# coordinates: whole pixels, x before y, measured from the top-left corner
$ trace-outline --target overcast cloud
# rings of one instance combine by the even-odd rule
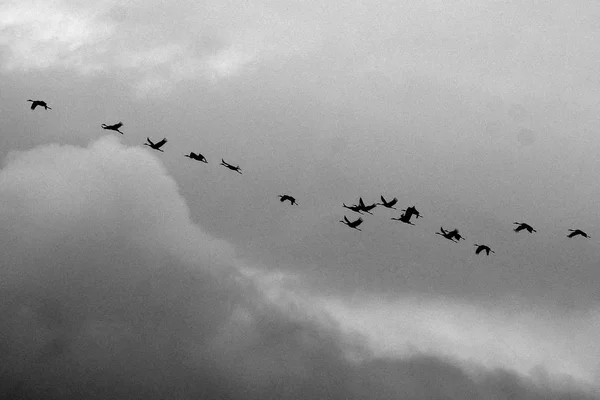
[[[1,153],[5,165],[0,173],[1,340],[3,396],[31,398],[371,398],[594,398],[600,385],[599,308],[598,157],[597,125],[600,6],[589,1],[503,3],[494,1],[441,2],[277,1],[234,2],[190,1],[41,1],[0,3]],[[425,215],[411,226],[388,220],[398,212],[377,208],[356,233],[341,224],[342,202],[377,201],[380,195],[399,198],[400,209],[413,204]],[[441,226],[460,229],[467,241],[455,245],[433,233]],[[146,138],[169,138],[163,155],[141,145]],[[124,135],[106,135],[99,125],[122,120]],[[497,252],[489,257],[474,255],[474,243],[487,243]],[[539,233],[512,232],[514,220],[529,222]],[[53,110],[29,110],[27,99],[45,99]],[[569,228],[583,228],[593,239],[566,238]],[[196,163],[182,156],[190,151],[202,152],[210,164]],[[218,166],[221,158],[243,168],[241,176]],[[299,208],[279,203],[278,193],[296,196]]]

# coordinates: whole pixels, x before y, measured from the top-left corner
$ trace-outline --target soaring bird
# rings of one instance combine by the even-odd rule
[[[570,233],[571,232],[567,237],[572,238],[578,235],[580,235],[586,238],[590,238],[590,236],[588,234],[581,230],[577,229],[573,230],[574,229],[569,229]]]
[[[477,253],[475,254],[480,254],[484,250],[489,257],[490,252],[492,253],[496,253],[492,250],[491,250],[489,246],[485,245],[474,244],[477,248],[475,252]]]
[[[382,201],[382,203],[378,203],[376,204],[381,205],[387,208],[396,209],[394,206],[398,201],[399,200],[395,197],[391,200],[389,202],[385,200],[385,198],[381,195],[380,197]]]
[[[47,104],[45,101],[39,100],[33,100],[29,99],[28,102],[32,102],[31,106],[31,110],[33,110],[38,106],[44,107],[46,110],[51,109]]]
[[[362,230],[357,228],[363,221],[361,217],[354,221],[349,221],[346,216],[344,216],[344,220],[340,220],[340,221],[349,227],[355,229],[359,231],[361,231]]]
[[[198,153],[190,152],[190,154],[188,155],[184,155],[185,157],[206,163],[207,163],[207,161],[205,157],[202,154]]]
[[[122,134],[124,133],[120,131],[119,128],[123,126],[123,124],[122,122],[118,122],[118,123],[111,125],[102,124],[101,126],[103,129],[116,131]]]
[[[465,240],[465,238],[461,236],[458,230],[459,229],[455,229],[447,233],[453,237],[458,241],[462,240],[460,239]]]
[[[514,222],[514,224],[519,225],[518,227],[513,230],[516,232],[518,232],[522,230],[526,230],[530,233],[534,232],[538,232],[529,225],[525,223],[519,222]]]
[[[282,202],[286,201],[286,200],[290,202],[290,205],[297,205],[298,207],[298,203],[297,203],[295,198],[291,196],[286,194],[287,195],[278,195],[279,198],[280,196],[280,201]]]
[[[362,209],[360,205],[356,205],[348,206],[343,203],[343,207],[350,209],[350,210],[358,213],[362,215],[361,209],[362,211]]]
[[[417,219],[422,217],[418,210],[417,210],[415,206],[411,206],[406,209],[401,210],[411,215],[415,215]]]
[[[369,211],[371,210],[377,206],[376,202],[372,204],[367,206],[368,205],[365,205],[361,197],[360,199],[359,197],[359,204],[361,211],[363,211],[367,213],[372,215],[373,214]]]
[[[411,222],[410,223],[411,214],[405,212],[398,218],[391,218],[391,220],[395,220],[400,221],[411,225],[415,225]]]
[[[226,162],[222,159],[222,163],[219,165],[222,165],[226,167],[231,170],[238,172],[240,174],[242,174],[241,170],[239,166],[234,166]]]
[[[168,139],[164,138],[160,141],[156,143],[153,143],[148,137],[147,140],[148,143],[144,143],[144,145],[146,145],[152,148],[152,149],[164,152],[164,151],[160,149],[167,141],[167,140]]]
[[[440,232],[437,232],[435,233],[446,238],[447,239],[452,241],[456,243],[456,242],[454,239],[454,231],[447,231],[442,227],[440,227]]]

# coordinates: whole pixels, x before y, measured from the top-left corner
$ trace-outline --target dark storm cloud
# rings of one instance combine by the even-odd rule
[[[2,362],[0,373],[0,396],[12,399],[162,399],[167,398],[294,399],[481,398],[542,399],[561,398],[563,393],[520,380],[510,373],[478,371],[483,378],[472,378],[455,365],[432,356],[416,356],[407,360],[373,360],[359,339],[343,336],[325,315],[315,319],[301,309],[274,304],[238,270],[244,268],[227,243],[212,238],[189,220],[189,213],[174,183],[154,156],[140,149],[124,147],[115,138],[105,137],[85,148],[51,145],[12,155],[0,174],[0,228],[2,261],[0,271],[0,351]],[[567,392],[571,399],[591,399],[575,388]]]

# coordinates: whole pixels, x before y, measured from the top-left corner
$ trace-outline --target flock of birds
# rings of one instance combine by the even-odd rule
[[[373,215],[371,211],[378,206],[396,210],[395,206],[399,200],[395,197],[388,201],[380,195],[381,203],[374,203],[366,205],[360,196],[358,203],[349,206],[342,202],[343,207],[362,215],[364,213]],[[411,225],[416,225],[410,221],[413,216],[415,219],[422,218],[422,216],[415,206],[410,206],[405,209],[402,209],[403,213],[397,218],[391,218],[391,220],[399,221]],[[459,233],[459,229],[447,230],[440,226],[440,231],[435,233],[455,243],[466,239]],[[362,230],[358,228],[363,222],[362,216],[353,221],[349,220],[344,214],[343,220],[339,221],[350,228],[360,231]],[[167,143],[166,137],[155,143],[149,137],[144,145],[158,151],[165,152],[160,148]],[[517,226],[513,231],[518,232],[525,230],[530,233],[538,232],[530,225],[523,222],[513,222]],[[480,244],[473,244],[476,248],[475,253],[478,254],[485,252],[488,257],[491,253],[495,253],[488,245]],[[590,237],[587,233],[579,229],[569,229],[568,239],[578,236],[590,239]],[[44,100],[26,100],[32,103],[30,109],[35,110],[37,106],[42,107],[46,110],[52,110]],[[101,127],[106,130],[111,130],[124,134],[120,129],[123,125],[122,121],[112,125],[102,124]],[[191,152],[184,156],[197,161],[208,163],[207,159],[200,153]],[[278,196],[281,202],[289,201],[290,205],[294,205],[298,206],[296,199],[288,194]],[[221,165],[242,175],[240,167],[228,163],[221,159]]]

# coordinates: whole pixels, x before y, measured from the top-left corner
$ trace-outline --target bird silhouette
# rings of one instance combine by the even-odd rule
[[[202,162],[207,163],[207,161],[205,157],[202,154],[198,153],[190,152],[189,155],[183,155],[186,157]]]
[[[489,246],[485,245],[474,244],[477,248],[475,252],[477,253],[475,254],[479,254],[483,251],[485,251],[487,256],[489,256],[490,253],[496,253],[492,250],[491,250]]]
[[[231,170],[238,172],[240,174],[242,174],[241,170],[239,166],[234,166],[226,162],[222,159],[222,161],[220,165],[222,165],[226,167]]]
[[[435,233],[446,238],[447,239],[452,241],[456,243],[456,242],[454,239],[454,231],[447,231],[442,227],[440,227],[440,232],[437,232]]]
[[[513,230],[516,232],[518,232],[522,230],[526,230],[530,233],[534,232],[538,232],[529,225],[525,223],[519,222],[514,222],[514,224],[519,225],[518,227]]]
[[[411,215],[415,215],[417,219],[420,218],[422,218],[422,216],[419,212],[415,207],[416,206],[411,206],[407,208],[400,211],[403,211],[408,213]]]
[[[361,217],[354,221],[349,221],[346,216],[344,216],[344,220],[340,220],[340,221],[349,227],[355,229],[359,231],[361,231],[362,230],[357,228],[363,221]]]
[[[372,204],[367,206],[368,205],[365,205],[361,197],[360,199],[359,197],[359,202],[360,210],[372,215],[373,214],[369,211],[371,210],[377,206],[376,202]]]
[[[391,220],[395,220],[400,221],[411,225],[415,225],[411,222],[410,223],[411,214],[405,212],[398,218],[391,218]]]
[[[144,145],[146,145],[152,148],[152,149],[164,152],[164,151],[160,149],[167,141],[167,140],[168,139],[164,138],[160,141],[156,143],[153,143],[148,137],[147,140],[148,143],[144,143]]]
[[[343,202],[343,207],[346,208],[350,209],[350,210],[358,213],[362,215],[362,209],[360,205],[354,205],[348,206],[344,203]]]
[[[38,106],[44,107],[47,110],[51,109],[47,104],[45,101],[39,100],[33,100],[29,99],[26,101],[31,102],[32,102],[31,106],[31,110],[36,110],[34,109]]]
[[[295,198],[289,195],[285,194],[286,195],[278,195],[279,198],[280,196],[280,200],[281,202],[288,201],[290,202],[290,205],[297,205],[298,207],[298,203],[297,203]]]
[[[116,131],[122,134],[124,133],[122,132],[118,129],[124,125],[122,124],[124,123],[120,122],[112,125],[110,125],[102,124],[101,126],[103,129]]]
[[[382,201],[381,203],[378,203],[376,204],[381,205],[387,208],[393,209],[397,209],[393,206],[398,202],[398,199],[395,197],[391,200],[389,202],[385,200],[385,198],[381,195],[380,197]]]
[[[586,238],[590,238],[590,236],[588,234],[581,230],[577,229],[573,230],[574,229],[569,229],[570,233],[571,232],[567,237],[572,238],[578,235],[582,236]]]
[[[459,229],[455,229],[447,233],[454,238],[456,238],[457,241],[464,240],[465,240],[465,238],[461,236],[458,230]]]

